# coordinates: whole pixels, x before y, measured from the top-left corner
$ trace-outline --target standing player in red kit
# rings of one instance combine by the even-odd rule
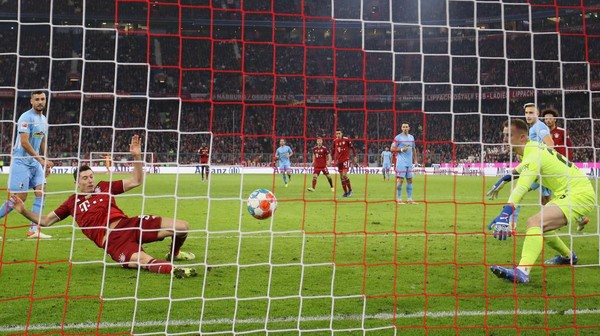
[[[550,134],[555,144],[553,148],[568,159],[568,161],[572,161],[572,151],[569,149],[573,146],[570,138],[567,132],[564,128],[557,127],[556,122],[559,115],[557,110],[550,108],[549,109],[545,109],[542,113],[545,123],[550,130]]]
[[[348,170],[350,166],[350,151],[351,149],[354,157],[354,164],[357,165],[357,160],[356,151],[350,140],[346,137],[343,137],[343,133],[341,129],[336,130],[336,138],[334,141],[334,158],[337,164],[338,171],[340,176],[341,183],[344,190],[343,197],[350,197],[352,194],[352,189],[350,181],[347,175]]]
[[[210,148],[205,144],[207,143],[202,143],[202,146],[198,149],[197,153],[198,152],[200,156],[200,160],[201,174],[202,182],[207,181],[208,181],[209,173],[209,164]]]
[[[178,219],[166,218],[150,215],[142,215],[134,217],[128,217],[117,205],[114,196],[125,192],[142,184],[144,173],[141,155],[141,141],[138,136],[133,135],[130,145],[130,151],[134,160],[134,167],[131,178],[123,180],[95,182],[93,170],[88,165],[83,165],[74,171],[74,176],[78,189],[78,193],[72,195],[61,205],[55,210],[45,215],[39,215],[25,208],[22,200],[15,196],[11,197],[15,209],[25,217],[42,226],[48,226],[72,216],[85,235],[125,268],[134,268],[141,267],[155,273],[170,274],[178,278],[196,276],[195,268],[185,267],[176,267],[170,260],[191,260],[195,258],[194,254],[180,250],[186,239],[189,228],[188,222]],[[141,244],[160,241],[167,237],[172,237],[171,248],[164,260],[156,259],[145,252]]]
[[[323,145],[323,141],[320,136],[317,140],[317,146],[313,147],[313,160],[312,162],[313,170],[312,187],[307,188],[307,190],[312,192],[315,191],[318,176],[322,172],[326,177],[330,185],[331,191],[334,191],[332,179],[330,176],[327,168],[331,161],[331,155],[328,149]]]

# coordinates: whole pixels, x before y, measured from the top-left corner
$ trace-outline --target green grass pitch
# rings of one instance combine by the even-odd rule
[[[514,335],[520,331],[527,335],[593,335],[600,324],[599,240],[596,214],[583,235],[563,228],[563,239],[578,253],[580,265],[575,267],[534,268],[529,285],[517,286],[496,278],[488,271],[490,265],[518,263],[523,237],[500,242],[492,238],[485,226],[498,213],[509,189],[503,190],[498,201],[488,202],[483,195],[496,178],[452,176],[415,176],[414,197],[419,205],[396,205],[394,182],[383,182],[380,175],[351,175],[354,194],[350,199],[341,198],[341,188],[332,194],[324,177],[320,177],[315,193],[306,192],[311,176],[295,175],[287,189],[278,175],[212,175],[210,183],[201,183],[199,175],[147,175],[143,186],[118,197],[117,203],[128,215],[151,214],[188,220],[192,230],[184,248],[197,254],[194,264],[200,274],[196,278],[176,279],[143,271],[122,269],[72,226],[71,218],[43,231],[54,239],[39,242],[25,238],[27,222],[14,212],[0,222],[2,238],[0,253],[0,334],[23,334],[27,325],[29,334],[168,334],[179,333],[192,334],[305,335],[362,335],[365,328],[368,335]],[[245,197],[256,188],[272,189],[280,203],[273,220],[257,221],[245,209]],[[48,195],[44,214],[54,209],[72,192],[74,185],[70,175],[53,175],[48,178]],[[167,240],[146,245],[145,251],[162,259],[171,242]],[[523,208],[518,233],[524,233],[525,219],[540,208],[532,204]],[[538,202],[533,191],[526,196],[525,203]],[[0,175],[0,185],[6,186],[7,175]],[[554,255],[549,249],[538,263]],[[96,179],[109,179],[107,174],[97,174]],[[113,179],[128,177],[114,174]]]

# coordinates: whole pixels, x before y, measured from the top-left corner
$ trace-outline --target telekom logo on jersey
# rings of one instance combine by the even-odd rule
[[[78,205],[79,209],[83,212],[85,212],[90,208],[91,204],[88,200],[85,200],[85,201],[81,203]]]

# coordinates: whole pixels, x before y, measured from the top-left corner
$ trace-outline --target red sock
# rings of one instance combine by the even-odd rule
[[[314,189],[316,186],[317,181],[317,177],[313,176],[312,183],[312,188]]]
[[[348,190],[349,191],[353,190],[352,189],[351,185],[350,180],[349,178],[346,178],[346,182]]]
[[[166,274],[170,274],[172,270],[173,266],[172,264],[167,261],[163,260],[152,259],[146,267],[148,271],[155,273]]]
[[[185,234],[175,234],[172,239],[171,250],[172,251],[174,256],[177,256],[179,253],[181,248],[185,241],[187,237],[187,233],[183,233]]]
[[[342,178],[341,182],[344,192],[347,193],[348,189],[347,191],[346,179]]]

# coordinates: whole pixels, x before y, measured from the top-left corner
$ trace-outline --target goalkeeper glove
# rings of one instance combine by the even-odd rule
[[[499,191],[501,190],[506,183],[512,180],[512,174],[507,174],[509,175],[505,175],[494,184],[486,194],[487,197],[488,195],[488,199],[492,200],[497,199]]]
[[[512,230],[509,221],[510,216],[513,214],[514,209],[512,205],[505,205],[500,215],[495,218],[488,226],[488,230],[493,230],[494,234],[493,235],[495,239],[502,240],[506,240],[507,238],[512,236]]]

